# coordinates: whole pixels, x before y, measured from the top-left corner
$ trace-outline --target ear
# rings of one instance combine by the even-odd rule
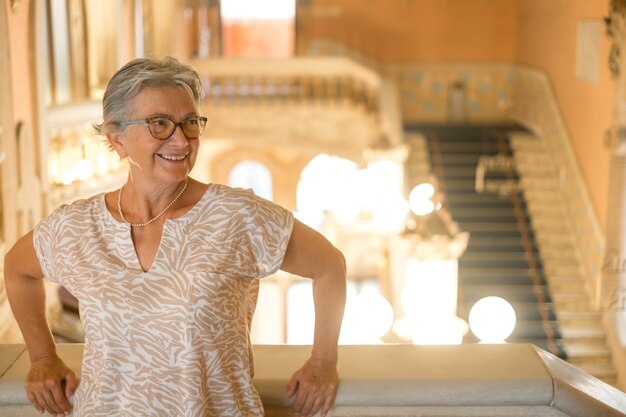
[[[123,133],[119,132],[107,132],[106,134],[107,140],[113,149],[119,154],[120,160],[124,159],[127,155],[123,140]]]

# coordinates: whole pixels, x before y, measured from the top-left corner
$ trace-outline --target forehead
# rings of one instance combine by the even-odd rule
[[[133,113],[142,115],[155,114],[185,115],[196,111],[195,101],[183,87],[167,85],[165,86],[151,86],[143,88],[133,99]]]

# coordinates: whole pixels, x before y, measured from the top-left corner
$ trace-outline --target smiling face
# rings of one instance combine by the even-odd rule
[[[136,181],[167,183],[180,182],[188,175],[195,163],[199,146],[199,139],[187,139],[178,125],[172,136],[165,140],[158,140],[152,137],[147,124],[132,124],[126,126],[121,132],[112,132],[107,134],[109,141],[122,158],[128,158],[132,177]],[[131,106],[132,111],[129,119],[142,119],[157,116],[168,118],[178,123],[191,116],[198,116],[194,101],[184,89],[174,86],[146,87],[135,97]]]

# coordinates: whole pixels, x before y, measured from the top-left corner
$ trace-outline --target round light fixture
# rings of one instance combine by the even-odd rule
[[[469,318],[469,322],[470,328],[475,336],[483,343],[504,343],[506,339],[512,334],[516,324],[516,315],[514,310],[510,303],[502,298],[494,296],[490,296],[482,299],[475,303],[470,311]]]

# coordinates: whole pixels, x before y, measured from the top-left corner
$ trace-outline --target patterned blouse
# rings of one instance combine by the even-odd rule
[[[105,206],[104,193],[60,207],[34,229],[34,243],[39,261],[46,278],[67,288],[79,301],[81,318],[86,332],[81,382],[75,396],[73,416],[263,416],[263,407],[252,382],[252,361],[249,337],[249,322],[256,300],[251,289],[259,282],[255,279],[277,272],[282,262],[294,222],[292,213],[277,205],[256,196],[250,191],[211,183],[200,201],[189,211],[178,218],[166,220],[157,254],[149,272],[142,271],[131,237],[129,225],[115,219]]]

